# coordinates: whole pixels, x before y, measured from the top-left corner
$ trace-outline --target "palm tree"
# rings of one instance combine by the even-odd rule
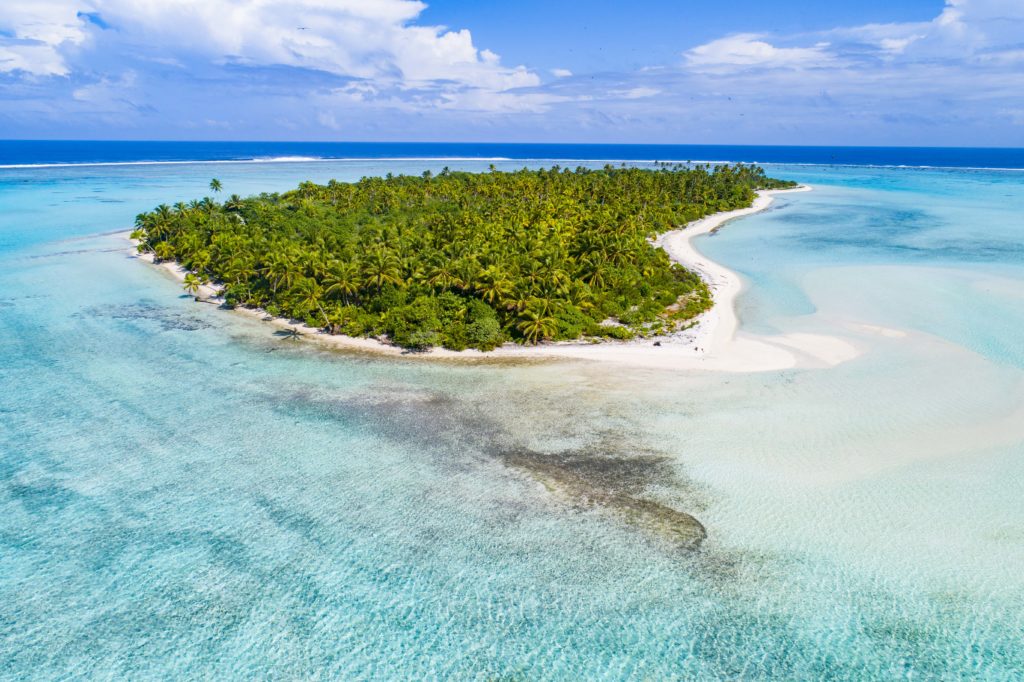
[[[521,289],[514,289],[505,299],[505,308],[510,311],[520,312],[526,309],[532,299],[528,292]]]
[[[209,183],[209,187],[211,191],[218,193],[222,190],[222,184],[220,180],[214,177]]]
[[[166,260],[171,260],[174,255],[174,250],[171,244],[163,240],[154,247],[154,261],[159,262]]]
[[[307,278],[303,278],[297,285],[298,305],[307,310],[311,310],[316,309],[320,312],[324,319],[325,326],[330,326],[330,321],[327,314],[322,305],[321,301],[324,292],[321,286],[317,284],[315,280]]]
[[[299,273],[299,269],[289,253],[275,251],[270,254],[269,260],[261,272],[271,284],[273,293],[282,288],[287,289],[291,287]]]
[[[395,254],[383,248],[377,248],[368,255],[363,261],[363,268],[367,286],[374,286],[379,293],[386,283],[398,286],[402,284],[401,272],[398,259]]]
[[[198,272],[204,272],[210,264],[211,260],[211,256],[209,251],[205,249],[200,249],[191,256],[190,263],[191,263],[190,267]]]
[[[446,259],[442,259],[433,264],[428,272],[429,277],[426,283],[443,291],[449,290],[456,282],[456,277],[452,263]]]
[[[323,281],[325,289],[324,293],[327,298],[341,297],[345,305],[349,305],[349,297],[355,295],[359,290],[359,281],[358,277],[359,271],[358,265],[351,261],[333,264]]]
[[[511,281],[500,269],[495,266],[490,266],[482,272],[476,287],[477,291],[483,300],[493,304],[499,303],[511,294],[513,285]]]
[[[199,277],[193,273],[188,273],[185,277],[183,283],[185,291],[194,296],[198,293],[202,283]]]
[[[583,278],[586,283],[593,287],[602,288],[605,283],[605,269],[600,260],[587,266]]]
[[[224,267],[224,274],[229,281],[236,283],[240,283],[255,276],[256,271],[251,260],[240,255],[236,255],[227,262]]]
[[[520,321],[516,326],[518,330],[522,332],[526,341],[532,344],[536,344],[545,339],[550,338],[557,333],[557,320],[537,310],[528,309],[520,314]]]

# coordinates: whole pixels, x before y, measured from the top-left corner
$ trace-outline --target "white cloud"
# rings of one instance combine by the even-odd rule
[[[291,66],[415,89],[443,83],[452,88],[478,88],[492,93],[539,85],[539,76],[523,67],[505,67],[496,53],[475,47],[470,31],[412,24],[426,6],[415,0],[147,0],[5,0],[0,7],[0,29],[12,38],[0,38],[0,72],[22,72],[39,76],[68,75],[77,67],[71,49],[88,43],[99,56],[121,53],[144,59],[206,60],[213,63],[255,66]]]
[[[64,49],[82,44],[87,38],[85,24],[71,3],[64,0],[5,0],[0,9],[0,72],[20,71],[37,76],[63,76],[70,71],[62,53]]]
[[[439,108],[467,111],[498,113],[543,113],[548,111],[553,104],[568,101],[569,98],[545,93],[526,93],[488,92],[476,89],[457,92],[442,93],[443,102]]]
[[[829,43],[821,42],[809,47],[777,47],[765,41],[763,36],[754,34],[740,34],[716,40],[689,50],[683,55],[690,68],[706,70],[735,67],[765,67],[780,68],[818,67],[828,65],[835,58],[828,51]]]
[[[99,80],[74,89],[72,93],[72,97],[75,101],[104,104],[108,104],[123,98],[126,92],[130,90],[135,84],[137,77],[136,71],[128,70],[116,78],[109,78],[105,77]]]
[[[355,105],[376,109],[384,109],[420,115],[430,111],[455,111],[491,114],[541,113],[548,111],[551,105],[573,99],[567,96],[544,92],[505,92],[476,88],[450,88],[444,87],[412,90],[399,87],[382,87],[371,82],[359,81],[332,90],[316,101],[324,108],[350,108]]]
[[[627,89],[613,89],[608,91],[609,96],[615,99],[631,100],[651,97],[660,94],[661,90],[654,88],[641,86]]]
[[[913,35],[900,38],[883,38],[879,40],[879,47],[888,53],[898,54],[904,52],[909,45],[922,37],[918,35]]]
[[[903,63],[944,60],[952,67],[961,67],[971,62],[992,61],[1014,61],[1024,39],[1024,3],[1019,0],[947,0],[946,6],[933,21],[867,25],[839,28],[815,34],[768,39],[765,35],[745,34],[724,37],[683,52],[684,64],[692,71],[739,71],[753,67],[769,69],[826,68],[841,70],[854,67],[862,69],[875,60],[890,61],[899,57]],[[783,41],[786,47],[776,46]]]
[[[551,74],[557,78],[563,78],[570,77],[574,74],[571,70],[562,68],[555,68],[550,70]]]
[[[1011,112],[1018,110],[1024,88],[1024,5],[1021,0],[948,0],[944,8],[930,21],[861,25],[799,35],[779,36],[744,34],[724,37],[685,51],[675,87],[689,96],[688,113],[694,124],[703,116],[711,127],[715,118],[742,122],[728,130],[739,132],[746,121],[757,121],[762,135],[797,141],[824,143],[839,136],[851,144],[870,142],[944,144],[963,143],[967,135],[988,143],[1019,144],[1019,134],[1007,126],[1016,120]]]
[[[25,43],[17,44],[6,44],[0,43],[0,73],[7,72],[23,72],[29,74],[41,76],[57,76],[66,75],[68,70],[62,58],[51,48],[44,44]]]

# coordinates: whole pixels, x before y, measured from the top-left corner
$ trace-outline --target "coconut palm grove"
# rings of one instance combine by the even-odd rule
[[[137,217],[135,235],[141,252],[151,252],[157,260],[175,260],[190,271],[185,284],[191,292],[207,281],[221,288],[225,305],[257,308],[337,334],[372,337],[410,349],[444,348],[490,350],[508,341],[533,344],[549,340],[626,339],[677,331],[711,305],[711,295],[699,276],[677,264],[652,243],[656,236],[712,213],[750,206],[757,190],[790,187],[795,183],[768,178],[759,166],[662,166],[654,170],[620,167],[528,170],[480,173],[442,171],[438,175],[369,177],[355,183],[301,184],[293,191],[242,198],[235,194],[222,203],[211,198],[156,208]],[[213,180],[210,188],[219,193],[222,183]]]

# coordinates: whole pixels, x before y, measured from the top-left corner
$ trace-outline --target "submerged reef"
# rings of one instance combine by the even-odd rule
[[[576,510],[604,512],[653,539],[680,550],[697,550],[708,534],[700,520],[668,503],[653,499],[653,489],[672,489],[701,508],[692,488],[679,475],[670,457],[638,447],[632,439],[612,434],[597,435],[589,446],[546,451],[528,446],[494,415],[447,393],[419,390],[411,386],[389,385],[342,396],[326,394],[323,390],[308,387],[271,398],[284,411],[317,419],[340,419],[353,426],[366,425],[408,445],[412,441],[425,452],[444,452],[445,466],[465,466],[474,460],[496,462],[512,472],[539,482],[553,498]],[[464,453],[457,463],[451,460],[451,452]]]
[[[667,479],[672,477],[666,458],[650,456],[627,457],[602,455],[583,452],[568,452],[548,454],[524,450],[503,452],[498,456],[508,466],[521,471],[538,481],[554,494],[581,508],[599,508],[613,513],[632,525],[679,548],[691,550],[699,547],[708,534],[705,528],[693,515],[640,496],[651,480],[660,476]]]

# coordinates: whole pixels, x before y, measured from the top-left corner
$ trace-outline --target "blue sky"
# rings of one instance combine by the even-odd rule
[[[664,0],[518,1],[505,3],[453,0],[4,0],[0,5],[0,138],[545,141],[674,143],[1024,146],[1024,0],[862,0],[844,3],[804,0]]]

